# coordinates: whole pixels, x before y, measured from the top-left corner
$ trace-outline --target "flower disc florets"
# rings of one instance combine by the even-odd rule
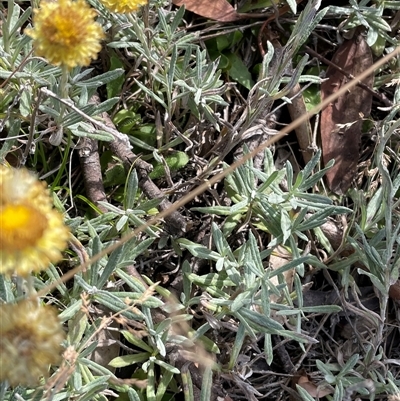
[[[44,182],[39,181],[30,173],[26,170],[15,170],[0,165],[0,273],[7,274],[15,273],[21,276],[26,276],[32,271],[39,271],[47,268],[50,262],[58,262],[62,257],[61,253],[66,247],[69,236],[69,232],[63,221],[63,216],[52,207],[52,200]]]
[[[6,304],[0,305],[0,382],[6,380],[13,386],[20,385],[33,386],[38,384],[40,378],[48,375],[49,365],[60,364],[62,349],[61,344],[65,338],[65,334],[58,319],[55,309],[47,306],[39,306],[37,302],[25,300],[16,304]]]
[[[92,59],[96,59],[98,53],[101,49],[100,41],[104,38],[104,34],[101,25],[94,21],[97,12],[89,6],[84,0],[60,0],[53,2],[44,0],[38,10],[35,10],[33,21],[34,28],[26,30],[26,33],[34,39],[34,45],[36,54],[45,58],[53,65],[62,65],[68,68],[73,68],[77,66],[85,66],[89,65]]]

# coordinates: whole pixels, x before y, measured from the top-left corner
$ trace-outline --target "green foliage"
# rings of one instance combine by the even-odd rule
[[[383,16],[384,10],[397,10],[400,8],[398,3],[393,1],[375,1],[373,5],[368,6],[369,0],[362,0],[358,3],[354,0],[349,0],[350,7],[344,7],[330,6],[330,11],[337,14],[347,15],[347,19],[343,25],[343,30],[352,29],[358,26],[362,26],[366,28],[367,32],[366,41],[377,56],[382,55],[386,46],[386,42],[389,42],[391,45],[398,46],[398,41],[387,34],[391,31],[391,28]]]
[[[135,228],[145,225],[164,198],[146,199],[134,164],[127,174],[123,162],[104,149],[114,138],[115,130],[97,125],[103,112],[109,112],[118,132],[126,135],[128,148],[155,167],[148,177],[171,179],[171,172],[182,170],[183,183],[159,193],[181,197],[193,182],[204,181],[228,165],[226,155],[253,136],[276,133],[267,127],[275,105],[289,103],[288,94],[297,83],[310,85],[303,94],[312,107],[319,102],[321,78],[301,49],[315,31],[341,17],[341,32],[364,26],[368,43],[378,56],[398,45],[398,39],[390,35],[389,14],[400,9],[398,1],[350,1],[347,7],[331,6],[320,11],[313,0],[304,4],[280,50],[267,42],[265,56],[251,63],[243,57],[243,46],[257,46],[252,30],[232,24],[227,34],[217,33],[209,40],[210,22],[198,28],[183,8],[175,9],[166,1],[152,1],[142,14],[112,15],[96,0],[89,1],[99,11],[99,21],[108,32],[104,53],[107,57],[105,71],[97,72],[101,67],[72,70],[69,76],[32,54],[32,44],[23,29],[30,24],[32,9],[24,3],[9,0],[7,10],[1,5],[0,76],[3,84],[0,95],[1,162],[26,144],[21,162],[50,181],[57,209],[64,211],[71,231],[71,246],[63,262],[32,278],[35,290],[42,291],[43,302],[56,304],[68,336],[64,347],[72,346],[77,353],[70,370],[50,370],[50,380],[62,378],[53,390],[41,385],[36,389],[12,388],[0,382],[0,400],[97,400],[162,401],[184,396],[186,400],[210,400],[215,378],[242,385],[248,398],[255,397],[250,376],[241,375],[240,368],[249,354],[272,370],[276,363],[276,339],[296,349],[296,358],[306,357],[309,377],[317,377],[333,391],[326,399],[339,401],[357,397],[370,400],[399,392],[400,382],[393,370],[397,360],[385,354],[390,301],[389,288],[399,279],[399,197],[400,185],[398,145],[400,85],[394,80],[393,108],[378,111],[380,120],[373,123],[377,138],[371,168],[376,168],[376,176],[363,188],[354,188],[342,200],[325,193],[322,178],[333,163],[320,167],[320,151],[304,166],[286,161],[284,167],[276,167],[277,153],[272,148],[265,151],[261,169],[251,159],[231,173],[185,214],[188,219],[213,220],[205,240],[194,240],[190,231],[182,237],[170,235],[166,222],[152,224],[108,255],[97,256]],[[340,347],[323,343],[332,333],[318,334],[323,325],[335,325],[334,319],[341,311],[346,317],[350,293],[356,303],[360,280],[366,280],[377,296],[380,310],[358,312],[371,323],[369,339],[357,342],[358,350],[347,355]],[[78,165],[74,160],[84,138],[97,139],[107,201],[94,204],[83,191]],[[306,302],[311,276],[334,289],[337,299],[310,305]],[[0,301],[10,303],[25,296],[24,282],[0,275]],[[326,222],[346,221],[341,244],[335,249],[323,228]],[[195,398],[195,379],[189,363],[174,367],[173,351],[199,363],[202,383]],[[157,280],[169,281],[170,258],[182,274],[174,295]],[[268,0],[242,2],[240,12],[259,11],[272,5]],[[93,256],[96,260],[64,284],[62,275]],[[396,62],[377,76],[377,87],[395,77]],[[104,361],[94,355],[105,345],[117,345],[117,352]],[[271,261],[283,248],[287,259],[277,268]],[[127,382],[118,379],[117,369],[131,368]],[[298,384],[298,394],[304,401],[315,399]],[[193,177],[187,165],[201,166]],[[296,1],[285,1],[296,15]],[[89,102],[94,94],[100,94],[100,103]],[[116,337],[100,338],[103,333],[115,333]],[[318,330],[309,329],[317,317]],[[57,283],[54,291],[45,289],[51,283]],[[337,352],[324,355],[329,346]],[[259,76],[252,75],[258,62]],[[233,90],[232,81],[241,84]]]
[[[108,82],[106,86],[107,90],[107,98],[110,99],[119,96],[122,90],[125,79],[124,75],[121,75],[117,77],[112,81]],[[110,71],[123,69],[124,66],[120,59],[115,55],[111,53],[111,49],[110,51]]]
[[[212,39],[207,42],[207,48],[212,60],[219,60],[219,68],[228,74],[230,78],[239,83],[249,90],[254,86],[254,82],[248,68],[240,56],[232,50],[237,46],[240,46],[244,35],[239,31],[235,31],[235,32]]]
[[[176,171],[186,166],[189,161],[188,155],[184,152],[175,152],[174,154],[168,155],[164,158],[165,162],[158,162],[153,165],[153,171],[149,174],[150,178],[155,179],[165,176],[166,165],[170,171]]]

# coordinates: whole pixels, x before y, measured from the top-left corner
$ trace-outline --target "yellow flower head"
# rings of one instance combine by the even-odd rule
[[[101,49],[100,41],[104,38],[104,34],[101,25],[95,22],[96,11],[89,6],[84,0],[60,0],[53,2],[43,0],[38,10],[35,10],[33,21],[34,28],[26,30],[26,33],[34,39],[34,45],[36,54],[45,58],[53,65],[62,65],[68,68],[73,68],[77,66],[85,66],[89,65],[92,59],[96,59],[98,53]]]
[[[104,5],[106,7],[112,12],[117,13],[126,13],[137,12],[141,6],[148,4],[148,0],[100,0]]]
[[[26,170],[15,170],[0,165],[0,273],[9,274],[15,272],[21,276],[26,276],[32,271],[39,271],[48,267],[49,263],[59,261],[62,257],[61,251],[66,248],[69,232],[63,222],[63,216],[52,207],[52,200],[44,183],[39,181],[30,173]]]
[[[0,382],[6,380],[13,386],[20,385],[33,386],[37,384],[42,376],[47,376],[50,365],[60,364],[62,349],[61,344],[65,337],[65,334],[58,319],[56,311],[52,308],[47,306],[39,306],[36,302],[25,300],[15,304],[0,304]]]

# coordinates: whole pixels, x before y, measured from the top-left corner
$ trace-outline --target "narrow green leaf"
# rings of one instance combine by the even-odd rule
[[[128,342],[136,346],[137,347],[142,349],[150,353],[154,352],[154,349],[141,339],[136,336],[130,332],[126,330],[121,330],[122,335],[123,335]],[[127,355],[130,356],[132,355]]]
[[[200,397],[200,401],[210,401],[211,399],[211,391],[213,383],[212,380],[213,373],[211,368],[209,367],[205,367],[203,374],[202,386],[201,391]]]
[[[109,365],[115,368],[120,368],[140,363],[148,360],[151,354],[150,354],[146,352],[141,352],[143,353],[139,353],[130,355],[125,355],[117,357],[113,359],[109,362]]]
[[[353,370],[353,369],[357,363],[360,357],[360,355],[358,354],[353,354],[348,360],[341,370],[338,375],[338,377],[344,377]]]
[[[266,356],[266,361],[268,365],[271,365],[273,361],[273,353],[272,336],[268,333],[266,333],[264,339],[264,353]]]
[[[231,353],[230,359],[228,365],[228,370],[232,370],[236,365],[237,359],[242,349],[246,334],[245,326],[243,324],[239,324],[239,326],[236,334],[234,343],[232,348]]]
[[[155,378],[154,365],[153,361],[149,361],[149,365],[147,371],[147,382],[146,391],[147,401],[156,401],[156,396],[155,392],[156,384]]]
[[[168,389],[168,386],[172,379],[174,374],[173,372],[167,370],[163,372],[161,381],[159,382],[156,394],[156,401],[162,401],[163,397],[165,393]]]
[[[128,393],[129,401],[141,401],[141,400],[137,392],[137,391],[130,387],[128,389]]]
[[[188,364],[186,364],[182,367],[181,374],[182,382],[183,386],[184,400],[187,401],[194,401],[193,385],[191,377],[190,371],[188,368]]]
[[[296,385],[297,390],[301,397],[304,401],[315,401],[313,397],[302,387],[297,384]]]
[[[174,374],[180,374],[180,370],[173,366],[163,361],[158,359],[154,359],[154,363],[157,364],[168,371]]]
[[[103,288],[108,280],[109,280],[112,274],[116,268],[120,259],[122,255],[122,247],[120,247],[113,251],[109,257],[108,261],[101,275],[96,284],[97,288]]]

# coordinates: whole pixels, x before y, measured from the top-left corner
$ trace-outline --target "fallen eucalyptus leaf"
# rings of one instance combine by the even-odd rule
[[[231,22],[240,19],[240,16],[228,1],[224,0],[173,0],[172,3],[177,6],[182,6],[184,5],[186,9],[203,17],[215,20],[222,22]]]
[[[343,195],[350,187],[355,174],[360,150],[362,119],[370,114],[372,103],[372,94],[360,87],[356,86],[347,93],[341,96],[335,101],[329,104],[321,113],[321,136],[323,159],[325,165],[333,158],[336,164],[327,172],[326,176],[328,185],[332,192]],[[371,66],[373,62],[371,51],[361,34],[355,36],[351,40],[343,42],[335,54],[332,61],[353,76],[357,76]],[[321,84],[321,95],[322,101],[335,92],[348,82],[348,78],[330,65],[325,76],[329,79]],[[362,82],[372,89],[374,76],[370,76]]]

